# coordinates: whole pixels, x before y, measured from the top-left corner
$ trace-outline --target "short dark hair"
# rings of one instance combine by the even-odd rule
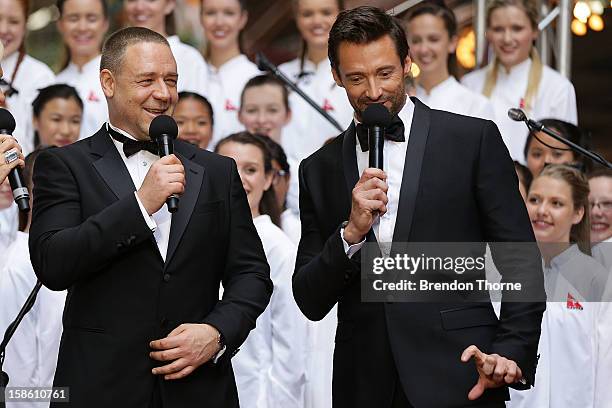
[[[378,40],[387,35],[391,37],[395,44],[395,47],[401,63],[404,67],[405,60],[409,53],[409,47],[407,41],[405,32],[400,23],[397,19],[387,14],[382,10],[376,7],[370,6],[363,6],[352,9],[341,11],[332,27],[329,35],[328,54],[330,62],[332,68],[337,70],[339,66],[338,55],[338,51],[339,47],[342,42],[347,42],[355,44],[367,44]]]
[[[589,180],[593,178],[600,177],[605,177],[612,178],[612,169],[611,169],[604,167],[599,167],[588,173],[588,175],[587,176]]]
[[[276,161],[280,167],[286,174],[290,174],[290,166],[285,152],[282,146],[271,138],[266,136],[266,142],[268,146],[271,156],[272,161]]]
[[[284,83],[279,79],[270,74],[266,74],[262,75],[259,75],[252,78],[246,83],[242,91],[240,101],[240,106],[242,107],[244,100],[244,96],[247,89],[260,86],[268,85],[277,86],[281,89],[282,95],[283,103],[287,112],[291,111],[290,110],[288,96],[288,91]]]
[[[198,93],[187,91],[183,91],[178,93],[178,100],[179,104],[182,100],[192,99],[197,101],[203,105],[208,112],[210,116],[211,122],[211,126],[214,126],[214,113],[213,108],[211,104],[207,98]]]
[[[129,46],[143,42],[163,44],[170,47],[168,42],[165,37],[149,29],[140,27],[127,27],[114,32],[105,42],[103,46],[100,67],[100,71],[106,69],[114,73],[118,72],[121,65],[125,52]]]
[[[574,124],[557,119],[546,118],[539,121],[544,126],[558,132],[561,136],[578,145],[587,149],[590,148],[590,137]],[[583,172],[587,173],[590,171],[592,164],[590,160],[583,157],[569,148],[563,148],[572,152],[575,162],[579,163]],[[534,130],[530,130],[524,145],[524,156],[526,161],[530,146],[537,132]]]
[[[33,113],[34,117],[39,117],[44,108],[47,103],[56,98],[63,99],[73,99],[83,111],[83,102],[75,88],[66,84],[54,84],[41,89],[40,88],[38,94],[33,101],[32,104]]]
[[[520,182],[524,185],[526,192],[530,189],[531,184],[533,180],[533,176],[531,172],[528,168],[517,161],[514,161],[514,166]]]

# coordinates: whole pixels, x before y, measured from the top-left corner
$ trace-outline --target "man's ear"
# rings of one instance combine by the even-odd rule
[[[337,85],[338,86],[344,88],[342,81],[341,82],[340,76],[336,69],[337,68],[332,68],[332,73],[334,80]]]
[[[114,76],[112,72],[107,69],[103,69],[100,73],[100,80],[101,86],[106,98],[110,99],[114,96],[115,86],[116,85]]]
[[[411,75],[411,67],[412,61],[409,55],[407,55],[404,61],[404,65],[403,69],[404,73],[404,78],[405,78]]]

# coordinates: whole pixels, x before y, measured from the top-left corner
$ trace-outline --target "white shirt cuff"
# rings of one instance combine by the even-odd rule
[[[344,238],[344,228],[341,228],[340,233],[343,245],[344,250],[348,258],[351,259],[354,254],[360,250],[365,242],[365,238],[361,241],[355,244],[349,244]]]
[[[222,349],[217,352],[217,353],[213,358],[213,364],[217,364],[218,360],[222,357],[225,352],[227,348],[227,347],[225,344]]]
[[[147,225],[152,232],[155,232],[157,228],[157,224],[156,223],[153,219],[147,212],[145,208],[139,198],[137,192],[134,192],[137,202],[142,213],[144,219],[147,224]]]

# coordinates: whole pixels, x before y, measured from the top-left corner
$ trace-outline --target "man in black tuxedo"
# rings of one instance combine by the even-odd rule
[[[300,204],[302,233],[293,281],[295,299],[306,317],[320,321],[338,302],[338,323],[334,356],[333,407],[503,407],[508,395],[507,387],[526,388],[533,384],[540,327],[545,302],[503,303],[499,322],[490,302],[404,303],[368,303],[361,300],[360,249],[365,242],[534,242],[534,238],[524,204],[521,199],[512,162],[494,123],[430,109],[415,98],[407,99],[404,82],[411,65],[405,34],[399,23],[379,9],[367,6],[341,12],[330,33],[329,54],[335,82],[344,88],[355,111],[355,122],[360,123],[367,104],[382,103],[395,117],[388,131],[392,140],[384,140],[384,171],[368,167],[367,139],[361,126],[353,123],[344,133],[303,161],[300,168]],[[544,300],[543,278],[537,249],[526,256],[494,250],[493,257],[505,279],[526,284]]]
[[[52,290],[69,289],[63,319],[64,326],[54,385],[68,387],[72,407],[239,407],[230,359],[245,339],[269,301],[272,289],[267,262],[250,214],[248,203],[234,162],[176,139],[174,155],[159,158],[147,132],[152,119],[159,114],[171,114],[177,101],[177,67],[166,38],[144,28],[126,28],[115,33],[106,41],[102,55],[100,79],[108,104],[110,120],[93,136],[66,147],[40,154],[34,176],[34,210],[30,236],[31,259],[38,278]],[[172,194],[180,195],[179,210],[171,216],[164,201]],[[224,288],[223,299],[219,300],[220,281]]]

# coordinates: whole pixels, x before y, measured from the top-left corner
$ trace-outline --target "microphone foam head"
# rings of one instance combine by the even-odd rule
[[[269,62],[263,53],[259,52],[256,55],[255,62],[257,66],[260,71],[265,72],[269,71],[269,67],[270,63]]]
[[[159,115],[153,119],[150,125],[149,130],[149,135],[152,140],[156,140],[162,135],[168,135],[171,139],[176,139],[178,134],[178,127],[176,121],[171,117],[167,115]]]
[[[370,104],[365,110],[362,115],[363,123],[366,126],[374,126],[387,127],[391,123],[392,119],[392,115],[388,110],[383,104],[378,103],[376,104]]]
[[[0,109],[0,130],[5,130],[8,134],[12,134],[16,126],[16,124],[15,120],[13,116],[8,110],[1,108]]]
[[[525,113],[521,109],[515,108],[510,108],[507,113],[509,118],[513,120],[514,121],[526,121],[526,117]]]

